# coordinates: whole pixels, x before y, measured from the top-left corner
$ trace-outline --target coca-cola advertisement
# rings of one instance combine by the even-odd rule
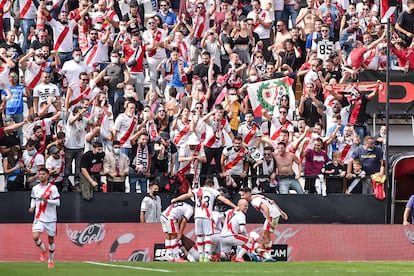
[[[414,225],[405,226],[401,225],[340,225],[326,224],[320,225],[298,224],[280,224],[271,236],[274,247],[273,255],[281,260],[294,261],[349,261],[372,260],[414,260]],[[163,245],[165,235],[162,231],[160,224],[124,223],[97,223],[85,224],[75,223],[71,224],[59,223],[57,227],[56,246],[56,261],[153,261],[155,244]],[[2,250],[0,250],[0,261],[38,261],[40,252],[33,242],[31,231],[32,224],[0,224],[0,235],[2,242]],[[256,232],[260,237],[262,229],[262,224],[251,224],[247,226],[249,232]],[[184,234],[194,241],[194,224],[188,224]],[[40,237],[47,242],[46,232]],[[162,255],[162,245],[159,251]]]

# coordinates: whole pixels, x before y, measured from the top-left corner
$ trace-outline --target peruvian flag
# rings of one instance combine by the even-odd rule
[[[390,18],[391,18],[391,23],[395,24],[395,19],[394,14],[396,7],[397,2],[400,2],[400,0],[395,1],[381,0],[380,2],[381,8],[380,6],[381,14],[381,23],[387,23],[387,19]]]
[[[269,112],[273,112],[274,106],[279,105],[281,96],[288,95],[289,99],[289,109],[293,108],[294,110],[295,104],[295,96],[292,87],[294,80],[288,77],[284,77],[282,78],[274,79],[261,82],[254,83],[250,83],[247,89],[252,108],[254,113],[255,117],[261,117],[263,108],[269,111]]]

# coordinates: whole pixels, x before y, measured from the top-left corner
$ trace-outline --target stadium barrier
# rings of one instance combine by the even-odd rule
[[[285,257],[289,261],[368,261],[391,260],[414,260],[414,226],[392,225],[332,225],[284,224],[278,226],[275,232],[271,237],[274,245],[287,245],[287,250],[280,249],[273,253],[281,258]],[[159,224],[117,223],[94,223],[90,224],[70,223],[58,223],[58,234],[56,238],[56,261],[152,261],[155,256],[162,254],[162,249],[155,246],[164,243],[164,235]],[[0,250],[0,261],[39,261],[40,251],[34,244],[31,237],[31,224],[0,224],[0,235],[2,239],[2,250]],[[260,233],[262,228],[262,224],[248,224],[248,230]],[[188,224],[185,232],[188,237],[194,239],[193,224]],[[47,237],[43,236],[43,240],[47,243]]]

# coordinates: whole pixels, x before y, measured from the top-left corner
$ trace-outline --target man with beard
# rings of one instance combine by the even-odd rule
[[[246,156],[247,152],[246,148],[242,144],[242,140],[243,140],[241,136],[236,136],[234,139],[233,146],[231,146],[224,148],[221,157],[221,176],[226,178],[225,185],[231,195],[236,194],[243,185],[243,187],[247,186],[247,173],[249,164],[246,160]]]
[[[280,194],[288,194],[290,189],[295,190],[297,194],[304,194],[302,187],[298,181],[301,175],[302,168],[301,167],[301,163],[299,159],[293,153],[286,151],[286,142],[279,142],[277,146],[276,150],[273,154],[273,156],[276,161],[276,165],[278,173],[277,179],[279,183],[279,190]],[[293,170],[293,165],[294,161],[298,166],[298,173],[296,176]]]
[[[113,107],[118,98],[123,97],[123,89],[125,85],[129,83],[130,79],[130,75],[128,70],[125,64],[121,63],[120,56],[120,52],[113,50],[110,55],[110,64],[106,68],[106,73],[104,79],[108,84],[109,89],[108,92],[108,98],[109,102]]]
[[[135,166],[134,176],[130,173],[129,183],[130,187],[130,193],[136,193],[137,190],[136,185],[137,181],[140,186],[140,192],[144,194],[147,193],[147,185],[148,180],[151,175],[151,157],[152,153],[151,148],[148,143],[149,141],[149,135],[145,132],[141,132],[139,135],[137,147],[135,157],[133,161],[133,165]]]
[[[100,35],[100,33],[95,25],[89,32],[89,35],[83,31],[83,27],[79,29],[79,46],[82,52],[83,57],[85,62],[91,69],[96,67],[99,63],[108,61],[108,49],[107,42],[109,41],[110,31],[109,29],[105,31]],[[86,23],[80,22],[79,25],[82,26]]]
[[[311,195],[317,192],[315,185],[315,181],[317,176],[322,173],[321,171],[324,166],[329,160],[329,158],[324,150],[322,150],[323,144],[322,138],[317,137],[313,144],[313,149],[309,148],[302,152],[302,155],[305,159],[305,174],[306,178],[305,183],[305,188]]]
[[[80,183],[82,195],[83,199],[89,200],[93,198],[93,193],[96,192],[101,191],[102,187],[101,179],[101,175],[103,172],[103,161],[105,154],[103,151],[103,146],[101,142],[94,142],[93,145],[92,151],[85,152],[82,156],[81,161],[81,166]]]
[[[208,51],[204,51],[201,57],[202,63],[197,64],[194,68],[193,73],[193,82],[195,82],[195,79],[202,79],[206,80],[208,76],[208,72],[210,65],[211,59],[211,55]],[[220,69],[218,65],[214,63],[213,68],[213,76],[215,77],[220,73]]]
[[[49,23],[53,30],[54,50],[57,51],[60,60],[62,65],[67,61],[71,59],[74,46],[73,45],[73,32],[78,22],[74,19],[68,21],[68,14],[66,10],[61,10],[57,21],[53,18],[47,10],[42,10],[42,11]]]

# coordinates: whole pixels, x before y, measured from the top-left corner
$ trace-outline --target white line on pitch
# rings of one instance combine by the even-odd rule
[[[160,269],[156,269],[140,267],[131,266],[121,265],[110,264],[95,262],[89,261],[84,262],[86,263],[96,265],[112,267],[116,267],[129,269],[142,270],[150,271],[161,272],[166,272],[164,273],[172,272],[172,271]]]

